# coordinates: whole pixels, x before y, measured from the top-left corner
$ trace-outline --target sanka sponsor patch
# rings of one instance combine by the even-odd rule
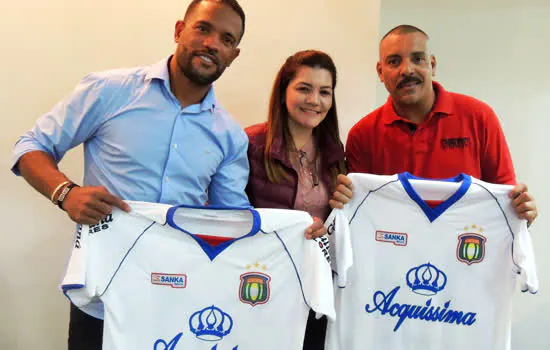
[[[376,231],[375,236],[376,241],[383,242],[392,243],[397,246],[406,246],[408,241],[408,236],[406,233],[402,233],[383,231]]]
[[[151,283],[157,285],[163,285],[170,286],[173,288],[185,288],[187,284],[187,276],[184,274],[177,274],[155,273],[151,273]]]

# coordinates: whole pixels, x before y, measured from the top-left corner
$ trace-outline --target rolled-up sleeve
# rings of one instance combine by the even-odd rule
[[[11,169],[16,175],[20,175],[17,166],[19,159],[25,154],[32,151],[42,151],[51,155],[56,162],[60,161],[68,150],[86,141],[94,132],[101,123],[103,115],[103,104],[101,93],[104,81],[96,75],[91,74],[82,79],[82,80],[72,93],[59,103],[55,105],[53,109],[39,118],[33,127],[19,138],[14,147]]]

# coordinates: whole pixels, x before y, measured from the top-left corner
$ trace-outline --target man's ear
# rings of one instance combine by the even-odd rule
[[[233,53],[233,57],[230,60],[227,65],[227,67],[229,67],[235,59],[239,56],[240,52],[240,48],[235,48]]]
[[[179,41],[179,40],[181,33],[183,30],[185,26],[185,22],[182,20],[178,20],[175,25],[174,36],[174,40],[177,44]]]
[[[378,61],[376,65],[376,70],[378,75],[381,82],[383,82],[382,70],[382,66],[380,61]]]
[[[436,71],[437,63],[436,59],[434,55],[430,55],[430,63],[432,70],[432,76],[434,76],[436,75]]]

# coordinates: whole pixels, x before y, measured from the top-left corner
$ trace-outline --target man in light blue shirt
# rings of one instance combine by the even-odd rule
[[[246,154],[248,139],[242,129],[215,99],[212,86],[201,101],[185,107],[176,99],[170,89],[168,61],[175,61],[174,57],[161,61],[149,67],[119,70],[90,74],[83,79],[72,94],[39,119],[33,128],[21,137],[15,146],[14,155],[14,170],[17,174],[25,156],[34,151],[41,151],[58,163],[69,149],[84,142],[85,169],[84,186],[104,186],[108,192],[120,198],[174,204],[204,205],[208,199],[212,205],[249,205],[244,190],[248,176],[248,163]],[[86,188],[71,190],[63,205],[66,210],[73,194]]]
[[[116,70],[87,75],[71,94],[38,120],[33,128],[21,137],[15,146],[12,171],[23,177],[36,189],[65,211],[73,221],[82,224],[95,224],[109,214],[113,206],[129,210],[123,199],[174,204],[203,205],[208,201],[211,205],[234,206],[250,206],[245,193],[249,170],[247,156],[248,137],[240,127],[216,101],[212,84],[239,54],[238,44],[244,32],[245,15],[236,0],[192,0],[183,20],[176,23],[174,37],[177,47],[174,55],[149,67]],[[102,324],[72,306],[69,336],[69,349],[101,349],[101,336]],[[84,143],[85,173],[82,187],[77,186],[58,169],[57,164],[69,149]]]

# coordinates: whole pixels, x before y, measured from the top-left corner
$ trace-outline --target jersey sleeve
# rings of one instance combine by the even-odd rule
[[[114,281],[118,272],[123,266],[125,260],[141,237],[155,222],[134,211],[128,214],[114,207],[112,214],[110,214],[96,225],[83,225],[77,230],[72,251],[61,286],[63,292],[73,304],[85,312],[97,318],[103,318],[103,306],[101,300],[112,281]]]
[[[533,247],[531,237],[526,224],[525,220],[515,220],[520,221],[519,226],[520,228],[514,236],[513,245],[513,258],[516,265],[520,285],[523,292],[537,293],[539,284],[537,274]]]
[[[61,284],[61,290],[66,295],[70,302],[91,316],[98,318],[103,319],[103,306],[95,291],[96,289],[89,271],[93,265],[93,255],[92,243],[89,236],[89,225],[78,225],[73,242],[73,246],[70,255],[65,274]]]
[[[347,282],[347,272],[353,263],[353,252],[351,242],[351,235],[348,217],[346,213],[348,205],[343,209],[334,209],[329,216],[325,223],[328,232],[330,248],[331,266],[336,275],[335,277],[335,281],[338,287],[345,287]]]
[[[304,292],[307,303],[318,315],[325,315],[330,319],[334,320],[336,316],[335,314],[332,275],[330,266],[329,243],[327,236],[325,236],[305,241],[305,262],[303,265],[306,270],[302,275],[304,278]]]
[[[484,183],[484,186],[490,189],[493,195],[496,196],[498,202],[504,213],[507,225],[513,237],[512,246],[512,257],[514,264],[514,271],[517,275],[521,290],[525,292],[537,293],[539,284],[537,274],[534,251],[531,236],[527,227],[527,221],[519,218],[512,205],[512,202],[508,195],[513,186],[509,185],[497,185]]]

